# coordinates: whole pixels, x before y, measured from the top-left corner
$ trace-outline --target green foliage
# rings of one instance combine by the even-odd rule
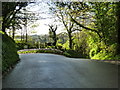
[[[91,58],[98,53],[100,48],[99,43],[99,39],[95,33],[91,32],[89,32],[88,35],[87,41],[89,49],[89,57]]]
[[[23,54],[22,53],[24,54],[29,53],[37,53],[37,50],[29,50],[31,51],[28,50],[26,51],[18,51],[19,54]],[[42,52],[42,51],[41,50],[41,52]]]
[[[24,49],[25,42],[23,41],[19,41],[21,40],[17,41],[19,40],[14,41],[16,42],[16,46],[18,50],[23,49]]]
[[[63,44],[63,48],[68,50],[69,48],[69,40],[67,40],[66,43]]]
[[[64,53],[60,50],[48,48],[49,49],[34,49],[22,50],[18,51],[19,54],[32,53],[47,53],[60,54],[60,55]]]
[[[97,21],[93,22],[95,23],[95,26],[99,32],[102,37],[101,39],[104,40],[105,43],[109,44],[110,42],[110,44],[114,42],[116,42],[116,37],[114,36],[117,32],[116,31],[116,25],[115,27],[116,20],[115,13],[116,15],[115,8],[115,3],[107,2],[96,2],[98,3],[94,2],[96,3],[92,3],[92,11],[96,12],[95,13],[95,17],[93,18]]]
[[[57,45],[57,49],[62,50],[62,44],[61,43],[57,43],[56,47]]]
[[[102,44],[100,48],[101,48],[101,51],[97,53],[92,56],[91,55],[91,59],[95,59],[106,60],[120,60],[120,55],[116,55],[116,46],[118,45],[114,44],[110,45],[111,46],[106,46]]]
[[[50,53],[62,55],[73,58],[79,58],[83,56],[81,55],[79,55],[81,54],[74,50],[67,50],[64,52],[60,50],[54,49],[48,48],[50,49],[34,49],[20,50],[17,52],[20,54],[33,53]]]
[[[4,34],[4,32],[0,31],[0,34]]]
[[[91,48],[89,55],[91,58],[95,55],[97,54],[97,49],[93,48],[92,50]]]
[[[89,37],[86,33],[85,31],[81,31],[80,33],[74,36],[74,41],[73,39],[74,46],[74,50],[78,51],[83,57],[88,58],[89,52],[89,45],[88,47],[89,43],[88,45],[87,41],[89,38]]]
[[[28,46],[28,49],[37,48],[38,48],[38,43],[32,44],[34,43],[22,41],[18,40],[14,41],[16,42],[16,46],[18,50],[24,49],[24,46]],[[44,44],[40,44],[42,48],[43,45]]]
[[[87,43],[87,46],[85,47],[86,49],[85,53],[86,52],[90,52],[86,55],[90,55],[88,57],[92,58],[90,59],[106,60],[118,60],[119,59],[119,55],[116,55],[116,53],[117,43],[115,43],[111,42],[114,44],[109,44],[111,43],[107,44],[103,41],[100,41],[100,40],[97,35],[96,33],[92,32],[85,32],[87,33],[87,38],[84,39],[84,37],[86,37],[85,35],[81,37],[81,40],[79,41],[83,40],[86,41],[84,40],[88,41],[82,44],[85,46],[85,45],[83,44]],[[82,35],[81,33],[80,36]],[[78,43],[80,44],[80,42]]]
[[[113,53],[109,53],[105,51],[102,51],[92,57],[91,59],[106,60],[120,60],[120,55],[113,55]]]
[[[16,26],[19,26],[20,22],[18,23],[19,20],[16,18],[17,19],[14,18],[18,16],[15,15],[20,11],[21,8],[27,6],[28,4],[28,2],[2,2],[2,22],[3,20],[2,25],[2,30],[4,33],[6,28],[11,28],[9,27],[13,24],[14,26],[16,24]],[[16,22],[15,20],[16,20],[18,21]],[[16,9],[16,7],[17,7],[17,8]]]
[[[47,49],[51,48],[55,49],[55,46],[47,46],[46,49],[49,48]]]
[[[84,2],[79,3],[77,2],[57,2],[56,5],[57,11],[58,9],[62,13],[57,15],[60,17],[62,16],[62,18],[63,24],[64,24],[68,31],[72,24],[69,23],[74,22],[74,24],[72,29],[74,28],[73,32],[75,29],[79,29],[81,30],[80,33],[77,34],[77,32],[73,34],[71,36],[73,40],[68,39],[74,43],[69,44],[69,42],[67,39],[66,43],[64,43],[62,48],[69,50],[70,49],[69,46],[71,45],[73,49],[83,56],[86,57],[88,57],[92,59],[97,59],[106,60],[104,59],[112,60],[119,59],[119,53],[115,53],[117,52],[117,45],[119,49],[118,36],[120,35],[118,35],[119,21],[120,23],[119,16],[119,3],[109,2]],[[71,54],[66,51],[65,53],[67,57],[73,55]],[[56,10],[56,9],[53,9],[53,13]],[[67,28],[67,25],[69,25],[69,28]],[[117,22],[118,26],[116,24]],[[61,15],[65,15],[63,16]]]
[[[115,55],[114,60],[120,60],[120,53],[119,55]]]
[[[83,55],[79,55],[81,54],[74,50],[68,50],[64,52],[64,55],[68,57],[77,58],[83,57],[81,56]]]
[[[9,37],[5,34],[2,34],[2,40],[3,38],[2,43],[2,72],[4,73],[8,68],[12,66],[19,60],[19,56],[18,56],[15,42]]]

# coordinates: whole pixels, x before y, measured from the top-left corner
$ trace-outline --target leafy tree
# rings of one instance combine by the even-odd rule
[[[58,39],[58,43],[62,44],[62,45],[68,40],[67,33],[66,32],[62,32],[62,33],[57,34]]]
[[[10,23],[11,24],[13,19],[14,19],[16,15],[20,10],[21,9],[23,9],[21,8],[27,6],[28,3],[26,2],[2,2],[2,31],[5,32],[7,31],[5,29],[10,27]]]
[[[61,11],[59,15],[59,9],[57,13],[57,10],[56,12],[60,18],[62,12],[64,20],[64,22],[68,22],[68,20],[70,24],[72,22],[74,23],[72,30],[74,30],[73,28],[75,28],[78,26],[80,27],[78,28],[87,33],[88,41],[87,39],[86,41],[84,33],[83,36],[80,40],[85,39],[85,40],[84,40],[86,44],[82,44],[87,47],[86,48],[87,50],[82,46],[81,51],[84,52],[89,52],[90,57],[99,58],[99,55],[101,55],[101,59],[106,59],[106,58],[110,59],[114,57],[116,57],[116,43],[119,43],[119,38],[117,42],[117,36],[119,37],[117,30],[118,32],[119,30],[119,6],[120,4],[111,2],[93,2],[89,3],[77,2],[66,2],[68,3],[63,2],[58,5],[58,6]],[[70,19],[66,19],[67,16]],[[82,23],[83,20],[86,23]],[[117,22],[117,28],[116,25],[116,20]],[[80,42],[77,43],[80,44]],[[75,43],[76,45],[78,44],[76,43]],[[75,39],[76,40],[77,36]],[[75,38],[75,35],[74,36]],[[85,51],[82,51],[83,50]]]
[[[95,28],[98,30],[102,37],[101,36],[102,40],[106,43],[104,44],[110,44],[112,39],[112,42],[116,42],[116,39],[114,35],[116,34],[115,23],[116,20],[115,15],[115,4],[110,2],[96,2],[98,3],[93,3],[92,6],[92,11],[96,12],[95,13],[95,18],[94,16],[95,22],[94,20],[95,26]]]
[[[63,24],[65,27],[65,28],[67,31],[69,39],[69,48],[72,49],[73,43],[72,44],[73,39],[72,36],[73,38],[72,33],[77,30],[81,31],[79,29],[74,27],[74,22],[71,22],[69,13],[70,13],[68,9],[70,8],[71,4],[71,2],[56,2],[53,4],[57,7],[54,8],[53,6],[51,9],[53,12],[53,13],[57,14],[56,15]],[[71,16],[75,17],[75,16],[71,14]]]

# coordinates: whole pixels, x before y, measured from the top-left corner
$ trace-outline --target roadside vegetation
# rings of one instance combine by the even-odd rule
[[[78,56],[86,58],[101,60],[120,60],[120,51],[119,46],[120,48],[119,33],[120,28],[119,24],[120,20],[119,19],[120,16],[119,15],[120,10],[119,6],[119,2],[113,3],[115,2],[95,2],[89,3],[71,2],[53,2],[50,4],[50,8],[51,12],[59,18],[58,20],[62,23],[64,27],[66,32],[56,34],[57,29],[59,28],[58,25],[53,24],[49,24],[49,34],[47,35],[42,35],[44,36],[39,35],[33,38],[33,36],[30,36],[32,41],[36,40],[32,45],[31,47],[29,41],[26,43],[29,43],[28,48],[32,48],[33,45],[35,49],[36,48],[51,48],[56,49],[63,50],[66,55],[71,57],[76,55],[76,57]]]
[[[33,53],[50,53],[55,54],[62,55],[73,58],[81,58],[83,57],[79,54],[81,53],[79,53],[74,50],[68,50],[64,51],[56,49],[48,48],[46,49],[25,49],[27,50],[23,49],[25,50],[20,50],[19,49],[18,54],[22,54]]]
[[[19,55],[17,53],[17,49],[15,48],[16,44],[15,44],[14,40],[5,34],[2,34],[0,33],[2,36],[2,40],[3,38],[2,43],[2,71],[3,73],[7,72],[10,68],[13,68],[16,63],[20,60],[19,57]]]
[[[49,9],[50,13],[54,16],[54,21],[57,22],[61,23],[63,28],[64,32],[57,33],[58,28],[59,30],[60,25],[56,23],[50,23],[45,27],[49,27],[48,32],[49,30],[49,33],[45,35],[29,35],[27,27],[32,28],[32,33],[36,33],[35,32],[34,28],[38,26],[32,22],[35,22],[40,19],[38,18],[41,17],[37,14],[29,11],[29,9],[27,6],[31,4],[30,2],[2,2],[2,17],[0,17],[0,19],[2,22],[2,26],[0,25],[2,29],[1,33],[0,34],[2,34],[2,63],[3,72],[7,71],[7,69],[16,63],[19,59],[18,54],[24,53],[51,53],[63,55],[70,57],[79,58],[85,58],[101,60],[120,60],[120,34],[119,36],[120,28],[120,2],[64,2],[66,1],[60,2],[54,2],[50,1],[48,5],[49,5]],[[19,31],[19,35],[15,34]],[[39,4],[36,1],[35,4]]]

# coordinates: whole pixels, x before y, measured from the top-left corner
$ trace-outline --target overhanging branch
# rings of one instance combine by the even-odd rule
[[[69,14],[71,18],[71,22],[72,21],[81,27],[87,30],[89,30],[98,34],[99,37],[102,38],[99,32],[96,30],[86,27],[81,24],[74,19],[73,18],[70,14]]]

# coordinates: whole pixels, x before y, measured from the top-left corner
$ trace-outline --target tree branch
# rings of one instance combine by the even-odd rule
[[[79,23],[74,19],[73,19],[71,15],[69,14],[71,18],[71,21],[75,22],[76,24],[85,29],[88,30],[92,31],[98,34],[99,37],[102,38],[99,32],[96,30],[86,27]]]
[[[62,12],[60,12],[62,20],[62,21],[64,25],[67,30],[68,31],[69,31],[67,26],[64,20],[64,16],[63,18]]]
[[[72,31],[72,32],[77,31],[83,31],[79,29],[75,29],[73,30]]]

